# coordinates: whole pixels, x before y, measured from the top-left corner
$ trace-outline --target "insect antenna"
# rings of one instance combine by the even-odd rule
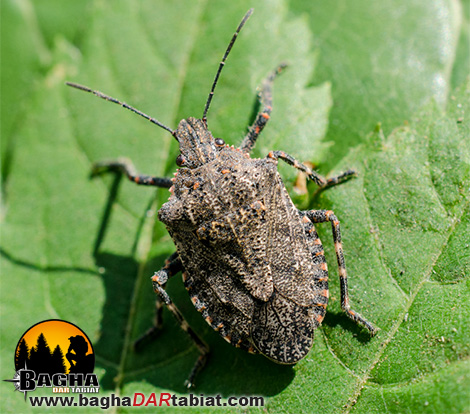
[[[114,103],[118,104],[127,109],[137,114],[146,119],[152,123],[170,132],[175,137],[175,131],[170,128],[166,126],[156,119],[151,117],[148,115],[133,107],[124,102],[122,102],[117,99],[110,96],[106,95],[99,91],[91,89],[85,86],[78,84],[70,82],[66,82],[66,86],[67,85],[80,90],[91,93],[98,97]]]
[[[253,12],[253,7],[247,11],[247,12],[238,26],[230,42],[220,63],[209,94],[205,107],[202,119],[205,124],[207,124],[207,113],[213,97],[215,88],[217,84],[220,74],[225,64],[225,62],[236,40],[239,33],[246,22]]]

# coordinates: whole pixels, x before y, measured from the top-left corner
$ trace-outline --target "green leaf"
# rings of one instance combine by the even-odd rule
[[[2,120],[13,115],[16,120],[2,130],[7,168],[3,168],[1,316],[1,379],[12,378],[14,347],[26,328],[43,319],[60,318],[76,323],[90,336],[95,348],[102,395],[162,392],[185,394],[183,384],[197,356],[196,348],[165,309],[165,326],[159,337],[139,354],[132,351],[132,342],[151,325],[154,299],[149,278],[175,249],[170,238],[153,213],[168,197],[167,191],[139,187],[111,175],[89,180],[90,165],[97,160],[128,156],[142,173],[169,176],[175,169],[176,143],[168,133],[117,106],[64,86],[64,80],[77,81],[122,99],[173,128],[183,117],[201,116],[217,66],[240,19],[252,5],[256,10],[239,36],[223,71],[207,119],[214,134],[235,145],[241,141],[255,112],[257,85],[283,60],[290,64],[274,85],[274,112],[257,145],[255,156],[263,157],[272,149],[281,149],[303,160],[359,170],[359,178],[315,196],[313,208],[332,208],[341,220],[353,307],[382,329],[373,340],[341,314],[336,266],[329,226],[319,226],[331,271],[331,299],[326,318],[309,355],[294,367],[276,365],[261,356],[249,355],[228,345],[199,318],[178,276],[168,282],[168,292],[195,330],[208,342],[213,353],[205,370],[199,375],[196,395],[264,395],[269,412],[421,412],[464,412],[468,385],[468,331],[469,209],[468,86],[447,97],[447,84],[464,78],[462,57],[453,62],[460,17],[456,3],[445,2],[441,11],[433,3],[416,1],[408,11],[405,3],[387,20],[393,6],[339,3],[341,13],[333,14],[334,5],[312,2],[313,10],[299,16],[299,4],[283,2],[129,1],[90,1],[85,3],[2,1],[2,103],[23,99],[23,108],[2,109]],[[7,382],[2,385],[0,410],[4,412],[32,412]],[[440,105],[428,105],[406,126],[391,131],[432,96]],[[418,73],[405,70],[407,53],[423,65]],[[368,55],[379,60],[373,71],[366,71],[360,60]],[[279,164],[289,189],[297,171]],[[335,150],[322,140],[329,129],[327,140],[336,141],[340,130],[345,139]],[[449,49],[436,63],[435,46],[447,40]],[[364,40],[363,48],[346,43],[353,39],[351,26]],[[341,48],[350,48],[350,61],[341,66]],[[349,91],[359,84],[365,85],[359,101]],[[389,53],[379,52],[387,35],[390,39]],[[379,28],[359,23],[373,21],[374,15],[382,22]],[[43,49],[20,47],[33,44],[39,35]],[[317,26],[320,7],[329,18]],[[443,76],[445,86],[432,83],[433,76]],[[385,129],[366,136],[382,120]],[[15,25],[4,25],[15,11]],[[423,47],[415,49],[410,39],[418,39]],[[401,26],[398,10],[407,10]],[[22,76],[18,91],[10,85]],[[390,81],[392,62],[397,75]]]
[[[334,104],[327,138],[337,144],[332,147],[333,156],[326,161],[330,169],[339,157],[345,155],[350,147],[362,142],[377,123],[381,123],[386,135],[394,128],[410,120],[410,116],[432,97],[444,106],[451,83],[451,75],[462,16],[462,11],[459,2],[453,0],[397,2],[393,0],[374,2],[359,0],[353,3],[343,0],[333,0],[329,2],[292,0],[291,7],[298,13],[308,13],[310,25],[314,34],[315,44],[320,48],[318,69],[314,81],[321,82],[327,80],[332,82]],[[467,74],[459,77],[461,83],[469,73],[468,49],[462,52],[462,70]],[[462,33],[469,29],[464,27]]]
[[[469,75],[470,61],[470,0],[462,0],[462,18],[460,34],[455,60],[452,70],[452,86],[456,87],[463,83]]]
[[[30,2],[6,0],[2,2],[1,25],[1,50],[2,62],[8,62],[8,64],[2,64],[1,78],[2,92],[1,119],[0,132],[2,139],[1,144],[2,176],[5,177],[8,173],[14,145],[13,137],[27,107],[27,101],[35,80],[38,76],[42,65],[48,62],[50,58],[48,51],[44,46],[41,34],[37,29],[37,22]]]
[[[368,347],[373,353],[362,361],[353,356],[343,343],[332,344],[336,353],[343,356],[343,362],[355,372],[363,371],[356,384],[354,393],[346,406],[353,412],[463,412],[468,406],[467,389],[470,382],[467,365],[470,348],[468,340],[470,333],[467,322],[470,315],[469,296],[469,248],[468,244],[470,187],[470,153],[468,116],[470,87],[467,83],[451,97],[446,115],[431,106],[421,111],[418,118],[408,126],[397,129],[384,141],[378,134],[369,139],[374,149],[364,158],[365,147],[352,151],[344,162],[360,170],[360,177],[353,182],[324,194],[326,201],[335,206],[336,213],[347,225],[343,240],[348,252],[350,274],[356,275],[355,282],[370,294],[366,303],[373,306],[382,331],[378,348]],[[378,274],[369,267],[378,260],[384,270]]]

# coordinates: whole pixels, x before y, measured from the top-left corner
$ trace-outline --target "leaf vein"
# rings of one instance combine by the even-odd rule
[[[350,413],[352,408],[357,401],[361,394],[362,390],[367,382],[372,371],[380,360],[380,359],[388,345],[392,340],[397,332],[403,321],[405,316],[413,304],[414,300],[424,284],[429,280],[432,273],[432,270],[443,252],[459,220],[454,220],[447,233],[447,237],[443,243],[440,252],[436,256],[428,272],[424,274],[422,278],[412,293],[408,301],[400,315],[390,331],[387,337],[380,348],[368,369],[364,373],[364,374],[358,383],[354,395],[349,400],[345,407],[344,413],[346,414]],[[466,210],[470,203],[466,203],[465,207],[462,211]],[[459,219],[460,219],[463,214],[462,212]]]

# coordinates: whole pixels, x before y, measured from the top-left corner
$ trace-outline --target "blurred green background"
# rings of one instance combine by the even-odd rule
[[[132,342],[152,324],[154,295],[148,278],[175,249],[170,238],[153,213],[168,197],[168,191],[139,187],[111,175],[89,180],[92,162],[127,155],[142,173],[171,177],[178,149],[169,133],[120,108],[63,85],[66,80],[86,84],[127,102],[173,128],[184,117],[201,117],[217,66],[240,19],[251,6],[256,9],[238,39],[224,69],[207,119],[212,133],[235,145],[241,141],[256,110],[256,89],[266,75],[283,60],[290,65],[274,85],[274,112],[255,149],[255,156],[264,157],[271,150],[283,150],[318,167],[324,175],[355,167],[359,178],[319,194],[311,183],[308,195],[298,195],[293,185],[298,172],[282,164],[279,169],[293,198],[303,208],[332,208],[341,220],[353,307],[382,329],[373,339],[341,314],[337,273],[329,225],[319,226],[331,271],[330,307],[310,354],[294,367],[283,367],[231,347],[209,328],[194,309],[178,275],[168,283],[168,291],[196,331],[208,342],[213,352],[205,370],[198,376],[196,395],[265,395],[267,412],[458,413],[470,410],[469,245],[469,188],[470,184],[469,95],[470,0],[303,1],[297,0],[218,2],[209,0],[143,1],[108,0],[1,0],[1,166],[2,170],[1,241],[1,380],[14,375],[14,347],[25,330],[40,320],[55,318],[69,320],[84,329],[94,344],[103,395],[162,392],[185,394],[183,384],[198,352],[166,310],[164,329],[156,341],[139,353],[132,352]],[[1,412],[29,412],[34,411],[8,383],[1,383]]]

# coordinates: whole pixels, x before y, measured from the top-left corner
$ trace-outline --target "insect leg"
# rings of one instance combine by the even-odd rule
[[[143,344],[148,341],[154,339],[161,329],[163,322],[162,314],[163,308],[163,303],[161,298],[157,295],[155,303],[155,311],[153,325],[143,334],[134,342],[134,349],[138,351],[142,348]],[[183,269],[177,252],[175,252],[165,261],[165,265],[161,271],[165,272],[168,278],[173,276]]]
[[[178,258],[169,263],[159,271],[155,273],[151,279],[153,284],[154,291],[167,307],[174,316],[182,328],[191,338],[198,349],[200,354],[191,371],[185,384],[188,389],[193,387],[194,383],[194,379],[199,371],[202,369],[206,362],[209,351],[209,347],[193,330],[186,321],[181,313],[172,301],[165,289],[165,285],[170,277],[182,269],[182,265],[181,260]]]
[[[333,237],[339,270],[341,297],[341,306],[344,312],[346,312],[347,316],[356,322],[363,325],[370,331],[372,335],[376,334],[378,330],[373,324],[368,321],[358,313],[354,311],[350,308],[348,290],[347,275],[341,239],[340,222],[331,210],[310,210],[304,212],[311,221],[315,223],[331,222],[332,226]]]
[[[126,174],[129,180],[141,185],[155,186],[159,187],[170,188],[172,184],[171,178],[163,178],[144,175],[140,175],[136,170],[132,162],[126,158],[118,158],[117,160],[109,161],[104,161],[93,164],[91,176],[96,176],[108,171],[117,171]]]
[[[308,167],[302,163],[298,162],[295,158],[288,154],[282,151],[271,151],[267,157],[276,160],[281,159],[290,165],[307,174],[308,178],[314,181],[319,187],[324,188],[332,186],[343,182],[357,174],[354,170],[348,170],[337,176],[329,178],[324,177]]]
[[[272,110],[272,88],[275,77],[286,67],[286,63],[282,63],[263,81],[261,90],[258,95],[261,106],[261,110],[258,114],[253,124],[249,129],[249,131],[240,145],[241,150],[246,153],[250,153],[255,144],[256,140],[268,121]]]

